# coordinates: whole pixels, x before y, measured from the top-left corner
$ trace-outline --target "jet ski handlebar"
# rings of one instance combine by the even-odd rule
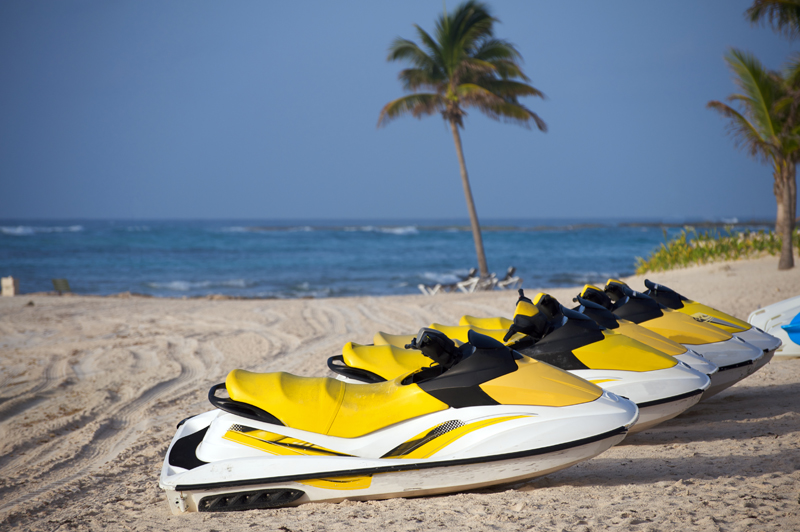
[[[448,369],[461,360],[463,354],[453,341],[440,331],[428,328],[422,328],[410,344],[405,345],[406,349],[420,350],[422,354],[433,360],[437,364]]]

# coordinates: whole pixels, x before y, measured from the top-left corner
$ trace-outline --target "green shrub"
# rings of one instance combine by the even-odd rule
[[[714,230],[699,233],[693,227],[686,227],[673,240],[666,241],[668,235],[664,230],[665,242],[646,259],[636,257],[636,274],[661,271],[722,260],[737,260],[766,254],[777,255],[781,252],[781,238],[772,231],[753,231],[734,232],[731,227],[726,227],[724,234]],[[793,234],[794,250],[800,249],[800,228]]]

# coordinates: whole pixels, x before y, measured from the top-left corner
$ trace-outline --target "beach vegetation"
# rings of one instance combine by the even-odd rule
[[[664,232],[665,242],[646,258],[636,257],[636,274],[663,271],[720,261],[738,260],[768,255],[779,255],[783,249],[781,236],[773,231],[735,231],[729,226],[722,232],[715,229],[699,232],[694,227],[686,227],[677,235],[668,241],[666,231]],[[800,249],[800,231],[794,230],[792,239],[795,249]]]
[[[522,71],[520,54],[512,43],[494,36],[494,25],[497,21],[486,4],[472,0],[460,4],[450,15],[446,11],[437,19],[434,34],[429,34],[418,25],[414,25],[419,43],[399,37],[391,43],[387,60],[408,62],[410,67],[401,71],[398,76],[404,90],[412,93],[387,103],[380,112],[378,123],[380,127],[401,116],[410,115],[417,118],[440,114],[450,127],[460,167],[461,179],[469,214],[480,274],[484,278],[489,276],[478,218],[468,176],[459,130],[464,128],[465,110],[473,107],[492,119],[518,124],[529,128],[533,125],[542,132],[547,130],[545,122],[535,113],[519,102],[522,97],[544,98],[543,93],[529,84],[529,79]]]
[[[732,48],[725,57],[739,91],[727,98],[728,104],[717,101],[708,102],[707,107],[720,113],[728,122],[728,131],[734,139],[736,147],[743,150],[753,158],[772,167],[773,179],[773,190],[777,204],[775,231],[780,237],[783,244],[777,268],[784,270],[794,267],[793,238],[796,216],[796,164],[800,154],[800,124],[797,119],[798,103],[800,99],[800,62],[796,61],[785,72],[769,71],[751,54]]]

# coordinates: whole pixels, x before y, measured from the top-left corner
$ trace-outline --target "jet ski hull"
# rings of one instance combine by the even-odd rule
[[[709,376],[680,364],[674,367],[657,371],[637,372],[614,370],[574,370],[570,372],[602,387],[606,390],[635,402],[639,410],[639,419],[629,430],[631,434],[645,430],[677,416],[699,402],[711,383]]]
[[[702,401],[723,391],[751,374],[768,362],[772,358],[759,349],[735,336],[728,341],[697,345],[683,344],[718,366],[718,371],[711,375],[711,385],[703,395]]]
[[[634,403],[605,393],[597,401],[567,407],[487,406],[445,410],[392,426],[360,438],[337,438],[265,423],[216,410],[191,418],[180,426],[169,448],[159,483],[174,514],[192,511],[224,511],[293,506],[309,502],[337,502],[345,499],[360,500],[411,497],[459,491],[531,479],[554,472],[595,456],[621,441],[639,415]],[[253,446],[242,445],[217,437],[235,426],[281,434],[302,441],[309,448],[332,450],[340,455],[273,455]],[[413,437],[430,428],[452,423],[470,424],[482,421],[488,424],[455,439],[427,458],[397,458],[393,443],[415,441]],[[396,455],[380,457],[388,445]]]

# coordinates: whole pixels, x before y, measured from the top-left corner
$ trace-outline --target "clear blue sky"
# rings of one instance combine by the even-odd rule
[[[465,218],[466,213],[452,138],[441,117],[402,118],[381,129],[375,128],[381,106],[403,94],[396,76],[403,64],[386,62],[387,47],[396,36],[414,38],[413,22],[430,31],[443,6],[441,0],[391,2],[163,1],[2,1],[0,13],[0,218]],[[489,2],[499,20],[496,34],[513,42],[525,58],[525,71],[548,99],[526,101],[549,125],[549,134],[491,121],[474,111],[468,116],[462,142],[481,218],[538,217],[775,217],[771,170],[735,150],[722,118],[704,106],[735,91],[722,57],[729,45],[753,52],[770,68],[779,68],[798,47],[764,28],[752,28],[742,16],[750,0],[569,2],[509,1]]]

